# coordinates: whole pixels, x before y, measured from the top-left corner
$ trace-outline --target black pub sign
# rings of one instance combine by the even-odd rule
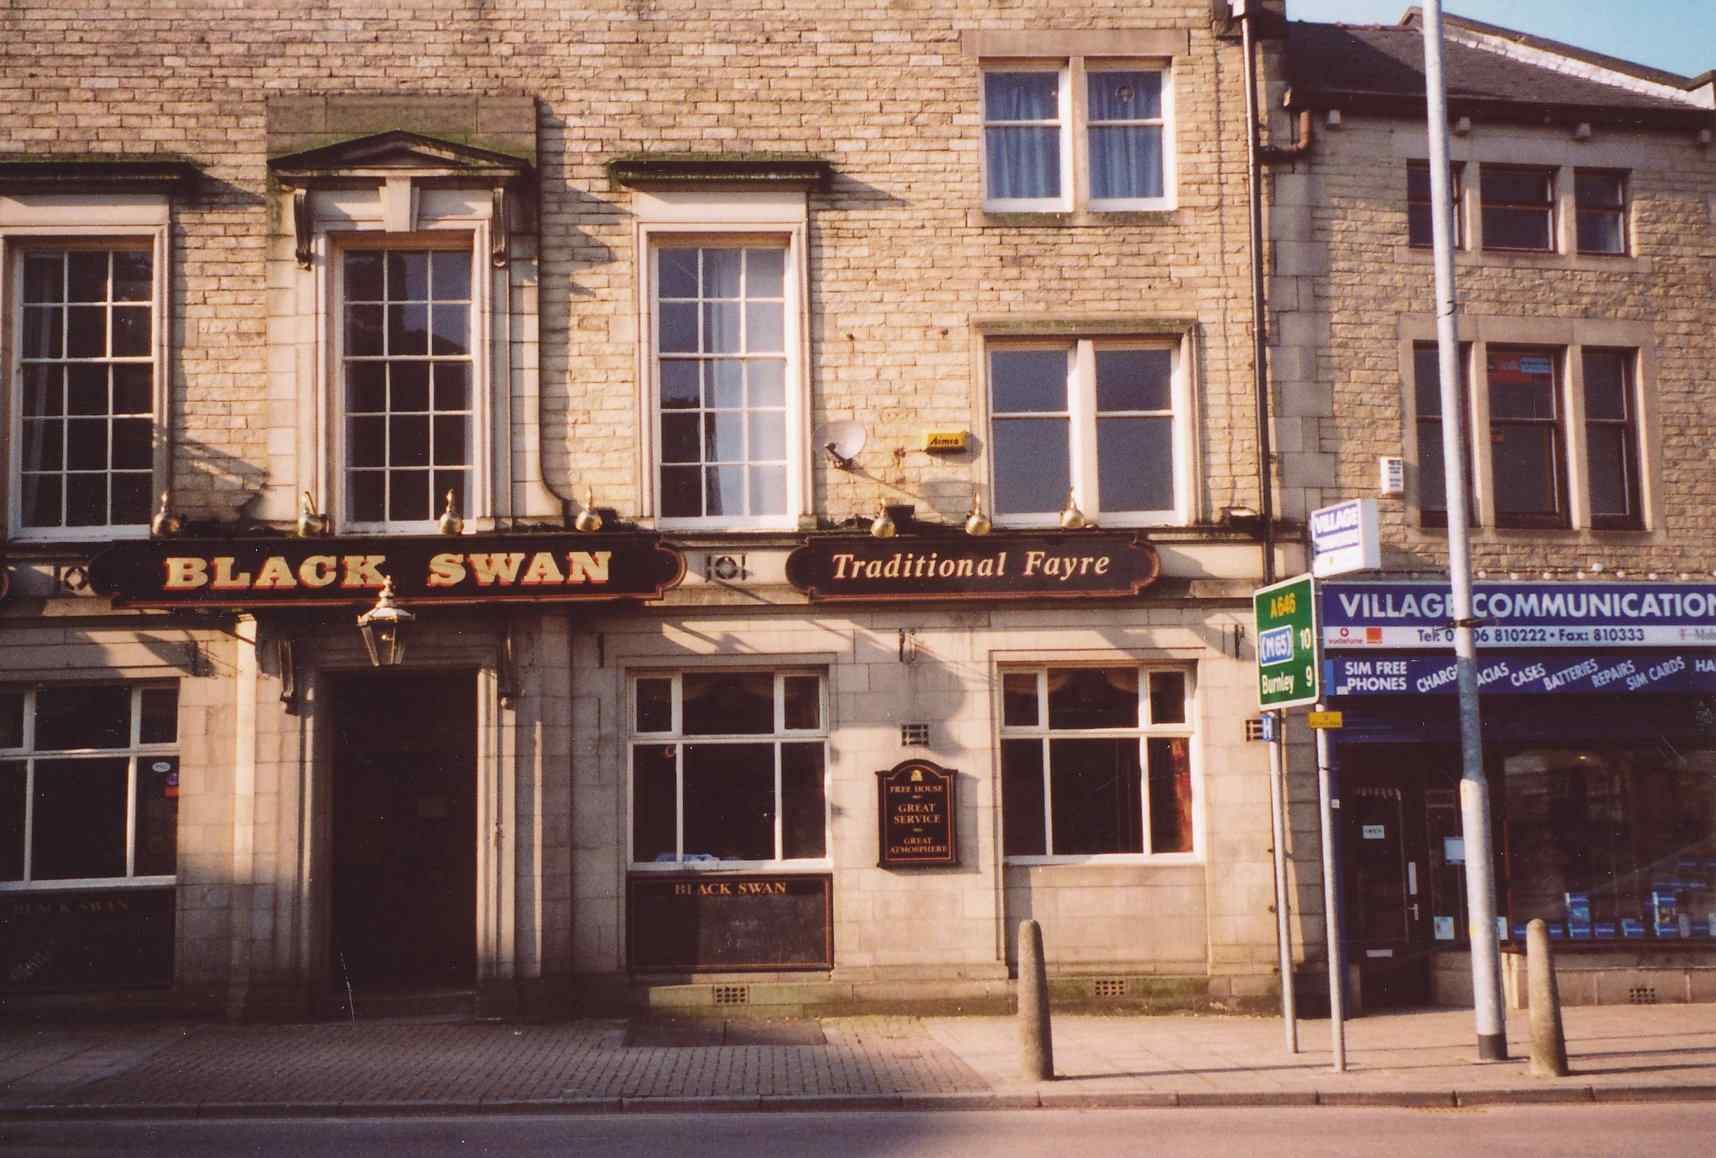
[[[657,598],[683,576],[684,558],[662,544],[653,532],[204,540],[167,539],[115,544],[91,560],[91,585],[120,607],[250,607],[370,602],[388,578],[404,603],[572,602],[624,598]]]
[[[998,533],[986,536],[949,535],[879,539],[866,535],[834,535],[815,538],[794,550],[785,564],[788,581],[816,601],[857,601],[938,598],[1029,598],[1131,596],[1155,580],[1160,570],[1156,550],[1134,533],[1077,531],[1046,534]]]
[[[879,843],[879,865],[887,868],[951,866],[959,864],[956,834],[956,802],[957,772],[924,760],[907,760],[886,771],[878,771]]]
[[[667,970],[824,970],[833,968],[832,877],[826,874],[665,875],[635,874],[627,882],[627,947],[629,967],[634,971]]]

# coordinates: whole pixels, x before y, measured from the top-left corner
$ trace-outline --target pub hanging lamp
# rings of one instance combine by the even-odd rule
[[[400,665],[405,657],[406,645],[406,627],[416,619],[412,613],[396,605],[394,598],[394,586],[391,577],[385,577],[376,605],[356,618],[372,667],[392,667]]]

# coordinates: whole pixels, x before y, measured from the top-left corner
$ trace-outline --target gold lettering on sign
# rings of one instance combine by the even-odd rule
[[[572,551],[567,554],[568,565],[566,583],[594,583],[605,584],[609,582],[609,565],[612,551],[598,551],[592,552]]]
[[[249,588],[251,581],[251,576],[249,572],[234,573],[235,557],[219,556],[213,559],[214,576],[209,586],[217,590],[233,590]]]
[[[298,583],[285,559],[278,556],[268,556],[259,570],[254,585],[256,589],[286,589],[298,587]]]
[[[426,585],[431,588],[456,586],[464,581],[468,573],[462,562],[463,555],[448,553],[441,553],[432,557],[429,566],[429,572]]]
[[[386,561],[386,555],[343,555],[344,572],[340,584],[343,589],[371,589],[380,590],[385,585],[386,579],[379,569]]]
[[[164,588],[168,590],[187,590],[199,588],[207,584],[208,580],[207,564],[205,560],[195,557],[167,557],[164,561],[165,571]]]
[[[522,552],[504,553],[474,553],[467,557],[479,586],[488,587],[496,584],[511,585],[515,583],[525,557]]]
[[[555,562],[553,555],[548,552],[538,552],[532,558],[529,566],[520,584],[526,586],[559,585],[565,583],[565,577]]]
[[[312,555],[305,558],[298,567],[298,578],[304,586],[312,588],[324,588],[334,583],[337,577],[337,559],[330,555]]]

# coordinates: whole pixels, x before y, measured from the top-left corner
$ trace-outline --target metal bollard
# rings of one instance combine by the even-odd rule
[[[1049,999],[1041,928],[1036,920],[1027,919],[1020,923],[1018,933],[1018,1010],[1020,1037],[1020,1062],[1022,1075],[1030,1080],[1045,1081],[1054,1077]]]
[[[1553,954],[1546,924],[1542,919],[1533,919],[1527,925],[1527,954],[1529,1011],[1531,1031],[1531,1074],[1540,1077],[1565,1077],[1569,1072],[1556,976],[1554,971]]]

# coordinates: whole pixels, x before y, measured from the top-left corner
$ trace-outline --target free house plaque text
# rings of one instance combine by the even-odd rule
[[[883,867],[919,867],[950,866],[958,864],[956,833],[956,798],[957,772],[924,760],[907,760],[889,770],[877,772],[879,813],[879,864]]]

